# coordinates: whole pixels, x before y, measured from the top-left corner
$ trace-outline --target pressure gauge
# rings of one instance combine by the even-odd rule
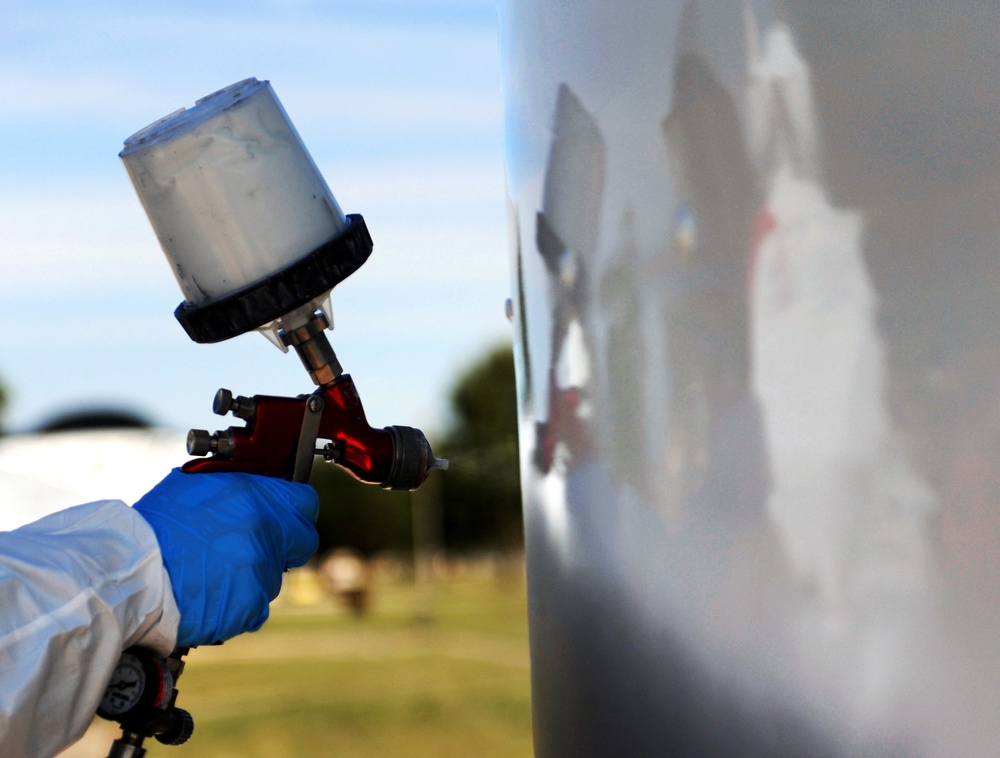
[[[127,653],[122,655],[113,673],[99,707],[103,714],[110,716],[118,716],[126,713],[134,708],[139,701],[144,690],[146,678],[141,662],[136,656]]]
[[[113,672],[98,709],[98,715],[110,720],[122,722],[150,709],[164,709],[168,707],[173,693],[173,678],[163,664],[151,655],[131,649],[122,654]]]

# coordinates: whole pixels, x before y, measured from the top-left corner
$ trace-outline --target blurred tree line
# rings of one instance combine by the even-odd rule
[[[384,550],[411,553],[414,539],[413,506],[417,498],[441,498],[429,511],[441,524],[435,525],[444,548],[450,551],[503,550],[518,548],[522,543],[521,501],[518,464],[516,395],[513,356],[510,345],[501,345],[489,351],[460,374],[450,393],[452,421],[441,439],[430,439],[435,455],[450,459],[448,471],[435,471],[417,493],[387,491],[358,482],[340,468],[329,464],[317,463],[311,480],[320,497],[320,553],[335,547],[351,547],[368,556]]]

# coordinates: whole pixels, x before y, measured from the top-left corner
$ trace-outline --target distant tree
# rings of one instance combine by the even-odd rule
[[[150,429],[154,425],[151,421],[138,413],[124,408],[104,407],[92,407],[67,412],[56,416],[41,424],[36,431],[42,433],[54,433],[70,431],[104,429]]]
[[[520,545],[522,539],[521,496],[518,464],[517,409],[513,355],[510,344],[495,347],[460,375],[451,393],[451,403],[454,420],[440,447],[442,455],[452,462],[442,478],[442,501],[444,516],[444,537],[446,546],[453,549],[508,548]]]

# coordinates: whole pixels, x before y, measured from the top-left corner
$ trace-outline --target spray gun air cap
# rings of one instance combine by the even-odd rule
[[[153,123],[128,138],[120,155],[185,298],[176,315],[195,342],[215,342],[252,329],[293,328],[319,310],[328,310],[328,294],[334,285],[358,268],[371,252],[371,241],[359,215],[346,218],[268,82],[250,78],[222,89]]]

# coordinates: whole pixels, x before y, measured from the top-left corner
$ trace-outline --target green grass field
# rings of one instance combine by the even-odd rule
[[[178,704],[193,713],[196,727],[191,741],[182,747],[164,747],[150,739],[146,744],[151,758],[158,756],[260,757],[303,756],[367,757],[382,756],[463,756],[512,758],[532,755],[524,581],[483,577],[440,582],[419,592],[406,582],[377,585],[369,614],[357,619],[329,600],[305,608],[278,603],[263,630],[234,639],[223,646],[194,650],[180,683]],[[104,756],[115,733],[100,723],[72,755]]]

